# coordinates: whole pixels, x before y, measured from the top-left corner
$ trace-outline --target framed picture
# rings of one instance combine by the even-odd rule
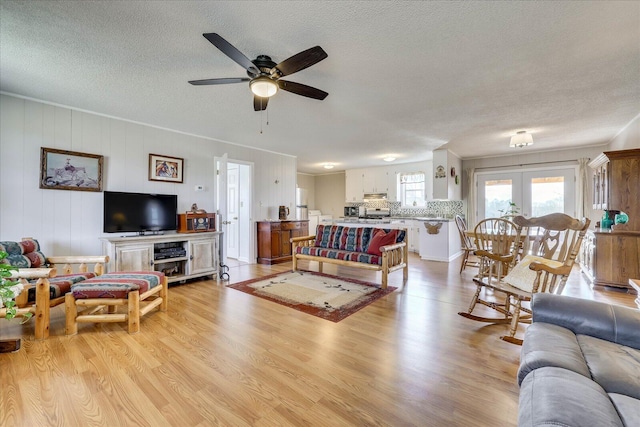
[[[181,183],[183,182],[184,160],[180,158],[171,157],[154,154],[149,154],[149,180],[154,181],[159,181]]]
[[[103,156],[77,152],[41,147],[40,189],[47,189],[87,191],[102,192],[102,178]]]

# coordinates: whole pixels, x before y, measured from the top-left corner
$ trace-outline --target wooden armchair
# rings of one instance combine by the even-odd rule
[[[12,275],[12,279],[21,281],[24,286],[23,290],[16,298],[17,316],[23,317],[29,313],[35,316],[35,339],[44,339],[49,336],[50,314],[50,308],[65,303],[65,294],[69,291],[72,284],[103,274],[109,256],[57,256],[47,257],[41,252],[37,240],[30,238],[23,238],[22,242],[0,242],[0,248],[10,254],[6,261],[18,268]],[[0,318],[6,317],[6,309],[0,309]],[[93,265],[93,271],[89,271],[89,265]]]
[[[473,320],[498,324],[510,324],[509,334],[500,338],[508,342],[521,344],[522,340],[515,337],[519,322],[530,323],[532,315],[531,309],[522,305],[531,300],[533,294],[540,292],[561,293],[571,271],[590,221],[589,219],[578,220],[561,213],[554,213],[540,217],[527,219],[521,216],[515,217],[513,221],[518,230],[509,254],[494,254],[489,250],[481,255],[500,266],[508,261],[510,270],[504,277],[491,273],[473,278],[477,288],[468,310],[457,314]],[[478,304],[494,309],[503,315],[498,318],[485,317],[472,314]],[[488,289],[493,291],[494,300],[482,299],[480,294]]]

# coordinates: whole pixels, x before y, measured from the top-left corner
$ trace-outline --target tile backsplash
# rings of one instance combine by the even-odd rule
[[[390,216],[409,216],[418,217],[425,216],[429,217],[433,216],[449,218],[452,218],[456,215],[465,215],[463,201],[441,200],[437,200],[427,201],[425,207],[401,207],[401,202],[390,202],[384,200],[372,201],[364,203],[349,203],[348,206],[364,206],[372,208],[390,208]]]

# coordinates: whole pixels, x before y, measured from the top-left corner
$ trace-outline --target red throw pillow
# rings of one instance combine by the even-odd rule
[[[380,256],[381,252],[380,247],[388,245],[395,243],[397,236],[397,230],[392,230],[388,233],[381,229],[379,229],[374,235],[371,240],[367,249],[367,253]]]

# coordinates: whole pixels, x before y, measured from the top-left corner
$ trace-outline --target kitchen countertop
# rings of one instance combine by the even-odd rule
[[[415,220],[422,221],[445,222],[450,222],[455,220],[453,218],[437,217],[415,217],[401,216],[399,217],[393,216],[385,218],[379,219],[370,218],[350,217],[340,217],[334,220],[334,222],[352,223],[363,224],[388,224],[398,220]]]
[[[257,221],[260,222],[271,222],[275,223],[286,222],[299,222],[304,221],[302,222],[307,222],[310,220],[306,219],[288,219],[284,220],[274,219],[264,219],[262,220]]]

